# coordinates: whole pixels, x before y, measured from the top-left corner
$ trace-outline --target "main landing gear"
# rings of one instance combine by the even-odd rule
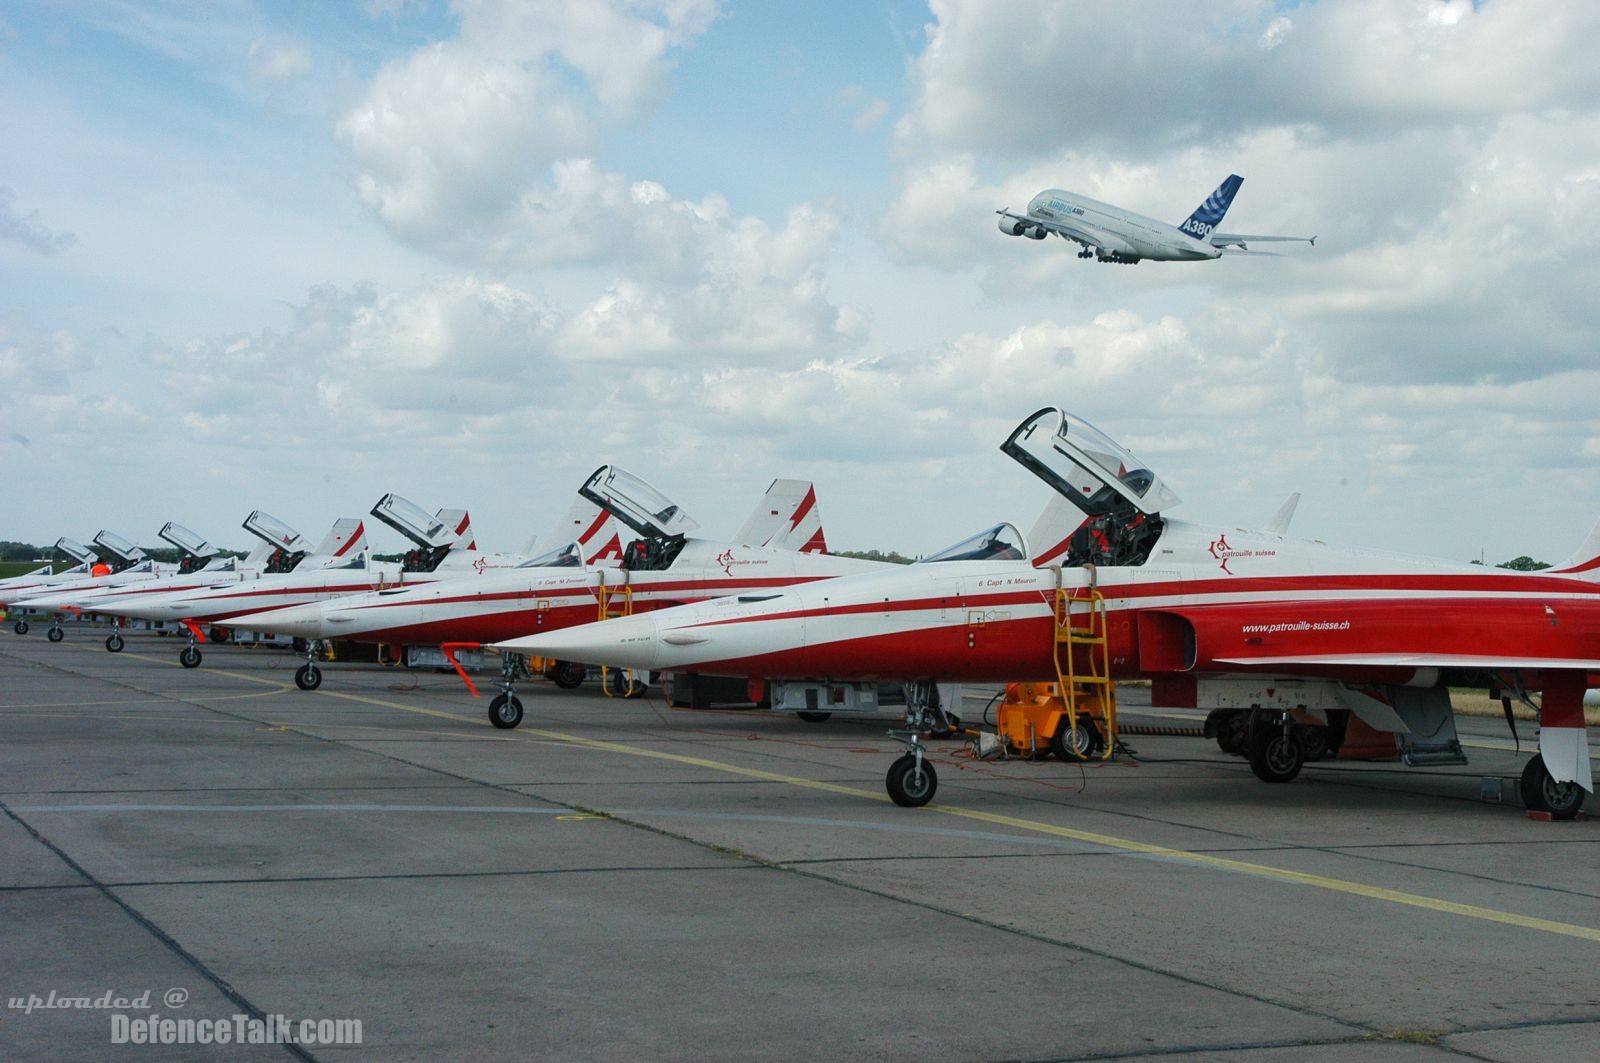
[[[1586,793],[1576,781],[1558,782],[1551,777],[1541,755],[1536,754],[1527,762],[1521,775],[1520,790],[1523,803],[1528,810],[1549,813],[1555,820],[1569,820],[1575,818],[1582,807]]]
[[[322,644],[320,640],[311,640],[307,643],[306,662],[296,670],[294,677],[296,686],[303,691],[314,691],[320,687],[323,675],[316,665],[322,653]]]
[[[26,619],[17,619],[13,626],[14,633],[18,635],[26,635],[30,629],[30,625]]]
[[[524,714],[524,708],[515,691],[516,679],[528,677],[527,658],[520,654],[507,652],[502,654],[501,673],[499,684],[500,692],[489,702],[488,719],[496,729],[513,729],[521,724]]]
[[[1297,739],[1291,713],[1257,710],[1251,716],[1245,746],[1245,752],[1253,772],[1262,781],[1273,783],[1289,782],[1298,776],[1306,760],[1305,753]]]
[[[931,681],[906,684],[905,730],[889,732],[890,736],[907,747],[907,751],[890,766],[885,782],[887,791],[893,802],[902,807],[920,807],[929,803],[937,791],[937,775],[931,762],[927,761],[922,736],[928,734],[939,737],[946,737],[961,731],[960,719],[940,706],[937,687]]]
[[[55,620],[47,631],[47,639],[53,643],[60,643],[64,638],[64,630],[61,625],[59,620]]]

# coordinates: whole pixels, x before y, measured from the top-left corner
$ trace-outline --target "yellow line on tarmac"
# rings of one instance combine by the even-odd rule
[[[916,811],[925,814],[940,814],[1082,842],[1087,844],[1286,883],[1309,886],[1338,893],[1600,943],[1600,929],[1450,901],[1369,884],[1190,851],[947,804],[937,804]],[[534,736],[591,749],[705,768],[714,771],[879,802],[890,800],[883,793],[707,759],[536,728],[521,728],[507,733]],[[459,714],[343,692],[322,691],[327,696],[463,723],[469,720]],[[219,671],[212,673],[260,683],[275,682],[240,673]]]

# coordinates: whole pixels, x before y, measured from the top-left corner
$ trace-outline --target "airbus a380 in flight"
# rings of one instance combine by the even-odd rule
[[[999,209],[999,229],[1006,234],[1044,240],[1051,232],[1083,246],[1078,258],[1094,257],[1101,262],[1132,264],[1144,259],[1163,261],[1212,260],[1225,253],[1271,254],[1248,251],[1247,242],[1307,242],[1314,245],[1316,237],[1236,234],[1216,232],[1244,178],[1231,174],[1188,218],[1176,226],[1064,190],[1048,189],[1032,198],[1023,216]]]

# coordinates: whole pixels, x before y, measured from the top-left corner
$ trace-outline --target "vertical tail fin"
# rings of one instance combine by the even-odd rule
[[[451,544],[451,549],[458,549],[466,551],[474,551],[478,549],[472,528],[468,511],[464,509],[439,509],[435,514],[436,518],[452,530],[456,537],[455,541]]]
[[[354,559],[368,548],[364,530],[364,522],[358,518],[341,518],[335,521],[329,532],[313,552],[317,556],[344,559]]]
[[[1597,523],[1577,551],[1566,561],[1549,571],[1566,575],[1575,575],[1590,581],[1600,581],[1600,523]]]
[[[1202,242],[1208,238],[1215,227],[1220,224],[1244,179],[1235,173],[1229,176],[1178,228],[1187,235]]]
[[[1286,535],[1301,496],[1299,492],[1293,492],[1280,507],[1262,530],[1267,534],[1282,537]]]
[[[827,546],[814,486],[811,481],[776,479],[770,486],[734,539],[737,543],[754,546],[765,546],[807,553],[827,553]]]
[[[623,554],[622,529],[611,513],[579,494],[567,512],[538,543],[533,552],[541,554],[573,542],[578,542],[586,564],[608,566],[620,564]]]
[[[1033,553],[1032,563],[1036,568],[1060,563],[1068,550],[1073,536],[1088,519],[1083,511],[1061,494],[1052,492],[1044,509],[1027,535],[1027,543]]]

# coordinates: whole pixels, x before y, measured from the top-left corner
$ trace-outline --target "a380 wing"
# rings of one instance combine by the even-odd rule
[[[1221,248],[1232,246],[1245,247],[1247,242],[1306,242],[1314,246],[1317,236],[1308,237],[1298,236],[1213,233],[1208,240],[1212,245]]]
[[[1087,247],[1097,247],[1104,248],[1109,246],[1107,234],[1092,226],[1080,224],[1069,226],[1057,222],[1028,215],[1019,215],[1001,209],[998,213],[1006,217],[1025,222],[1030,225],[1039,227],[1069,240],[1082,244]]]

